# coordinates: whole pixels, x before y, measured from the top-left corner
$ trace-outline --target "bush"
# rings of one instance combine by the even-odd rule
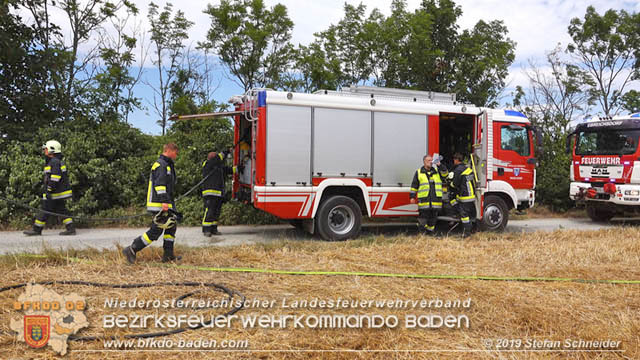
[[[553,142],[549,139],[545,137],[544,146],[544,151],[540,158],[540,163],[536,173],[536,202],[542,204],[548,205],[552,211],[565,211],[575,206],[575,203],[569,198],[570,180],[570,168],[572,159],[570,154],[565,153],[565,143],[560,141]]]
[[[37,142],[27,142],[0,140],[0,195],[39,209],[42,190],[42,170],[45,161],[40,145],[51,138],[61,142],[74,194],[73,200],[67,203],[74,216],[87,217],[113,218],[144,213],[149,172],[152,165],[162,151],[163,144],[174,141],[180,149],[176,165],[178,180],[176,195],[180,195],[190,189],[202,179],[201,166],[209,151],[220,151],[231,147],[232,126],[226,119],[187,121],[174,123],[167,137],[146,135],[127,124],[116,122],[96,123],[80,118],[57,128],[43,127],[34,136]],[[235,202],[227,202],[222,207],[220,223],[224,225],[247,224],[272,224],[278,222],[277,218],[246,205]],[[0,200],[0,224],[13,227],[24,227],[30,225],[35,214],[31,211]],[[201,226],[203,211],[203,202],[198,188],[176,205],[184,215],[183,225]],[[101,222],[77,221],[79,226],[148,226],[150,219],[149,215],[118,222]]]

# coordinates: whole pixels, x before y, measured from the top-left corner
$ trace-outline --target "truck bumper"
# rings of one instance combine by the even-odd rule
[[[522,210],[533,207],[533,206],[535,202],[535,190],[525,190],[517,189],[516,192],[517,199],[518,203],[517,204],[517,209]]]
[[[640,185],[624,184],[616,184],[616,194],[609,194],[609,199],[595,198],[596,199],[588,198],[580,198],[581,188],[583,192],[592,187],[590,183],[576,182],[572,182],[570,185],[570,198],[573,200],[581,200],[605,202],[618,205],[633,205],[640,206]],[[602,188],[594,187],[599,195],[604,193]]]

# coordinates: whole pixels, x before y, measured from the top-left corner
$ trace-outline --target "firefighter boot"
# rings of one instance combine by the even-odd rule
[[[134,264],[136,260],[136,254],[134,250],[133,250],[131,246],[126,246],[122,251],[122,253],[129,264]]]
[[[66,230],[62,232],[59,233],[59,235],[64,236],[72,235],[76,235],[76,232],[75,227],[73,223],[69,223],[71,224],[66,225]]]
[[[146,246],[144,242],[140,236],[135,239],[134,240],[130,246],[125,247],[122,251],[122,253],[129,264],[134,264],[136,260],[136,253],[141,250]]]
[[[211,235],[220,235],[222,234],[218,231],[217,226],[218,225],[214,225],[212,226]]]
[[[471,236],[472,230],[472,224],[470,223],[464,223],[463,226],[462,238],[467,238]]]
[[[38,236],[42,235],[42,228],[35,226],[34,226],[32,230],[28,230],[23,232],[24,235],[29,236]]]
[[[176,256],[174,255],[173,246],[173,241],[165,241],[163,247],[164,252],[162,258],[162,262],[165,263],[173,261],[178,261],[182,259],[182,256]]]

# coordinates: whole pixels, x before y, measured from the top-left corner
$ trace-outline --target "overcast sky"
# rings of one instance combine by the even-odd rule
[[[582,18],[588,6],[593,5],[600,14],[609,9],[625,9],[631,12],[640,12],[640,1],[606,0],[584,1],[580,0],[459,0],[455,2],[462,8],[462,16],[459,22],[461,29],[471,28],[480,20],[503,20],[508,29],[510,38],[516,42],[516,59],[511,67],[508,82],[509,87],[526,84],[522,70],[530,59],[542,63],[546,53],[560,43],[565,47],[569,40],[567,29],[570,19],[577,17]],[[264,0],[269,7],[281,2],[285,5],[294,24],[292,39],[294,44],[307,44],[313,40],[313,33],[324,30],[331,24],[338,22],[343,16],[344,0]],[[220,1],[184,0],[179,2],[173,1],[174,7],[184,11],[187,18],[195,23],[190,32],[189,42],[194,44],[203,40],[210,25],[210,18],[202,12],[208,4],[216,4]],[[155,123],[155,118],[151,110],[135,112],[130,119],[133,124],[148,133],[158,134],[161,130]],[[242,89],[221,75],[221,84],[215,96],[217,101],[225,101],[233,94],[241,93]],[[389,15],[391,0],[373,0],[363,1],[345,0],[350,4],[357,5],[362,2],[367,6],[367,15],[374,8],[381,10],[385,15]],[[148,0],[133,0],[140,10],[138,18],[147,29],[146,21]],[[138,96],[151,98],[151,90],[139,85]],[[419,6],[421,0],[408,0],[408,9],[413,10]],[[150,77],[156,76],[150,68],[146,75]],[[166,2],[156,0],[161,8]]]

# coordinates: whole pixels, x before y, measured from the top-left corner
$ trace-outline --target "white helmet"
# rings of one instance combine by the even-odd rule
[[[43,145],[43,149],[47,148],[49,152],[55,154],[62,153],[62,148],[61,144],[57,141],[53,140],[49,140]]]

